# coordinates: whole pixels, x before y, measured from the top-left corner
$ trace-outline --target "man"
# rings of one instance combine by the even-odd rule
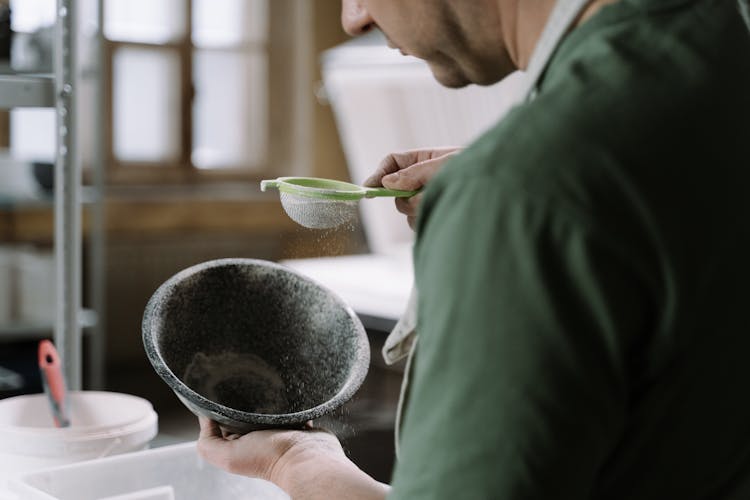
[[[378,26],[401,51],[426,59],[439,82],[452,87],[496,82],[515,68],[540,67],[533,96],[463,152],[419,152],[389,157],[370,182],[410,190],[429,182],[422,195],[398,206],[416,225],[415,263],[419,338],[413,358],[391,498],[608,499],[750,499],[750,322],[746,313],[750,275],[750,37],[735,0],[647,0],[591,1],[576,12],[539,66],[547,34],[555,30],[552,0],[343,0],[343,25],[353,35]],[[295,498],[382,498],[390,491],[348,462],[334,437],[324,432],[263,431],[234,440],[221,439],[214,424],[202,420],[201,454],[232,471],[275,481]]]

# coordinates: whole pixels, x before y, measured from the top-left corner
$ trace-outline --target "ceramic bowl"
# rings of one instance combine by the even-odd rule
[[[214,419],[225,432],[242,433],[265,428],[298,427],[335,409],[347,401],[362,384],[369,366],[369,345],[364,328],[352,309],[328,289],[295,271],[276,263],[250,259],[223,259],[203,263],[181,271],[159,287],[147,304],[142,325],[143,340],[147,355],[155,370],[191,412]]]

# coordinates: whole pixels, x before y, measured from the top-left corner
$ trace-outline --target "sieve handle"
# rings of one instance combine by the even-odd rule
[[[260,184],[260,188],[262,192],[266,191],[268,187],[274,188],[278,188],[279,184],[280,183],[276,180],[262,180]]]
[[[400,197],[400,198],[413,196],[422,190],[411,191],[407,191],[388,189],[383,187],[379,188],[364,187],[365,193],[365,198],[382,197]]]

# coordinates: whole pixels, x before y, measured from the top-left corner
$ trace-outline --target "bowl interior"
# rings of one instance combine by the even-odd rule
[[[278,265],[250,263],[245,261],[207,266],[166,283],[154,296],[150,332],[154,346],[167,368],[185,385],[211,402],[242,412],[261,414],[290,414],[316,407],[334,398],[351,380],[356,367],[363,362],[362,340],[364,332],[358,320],[341,301],[315,283]]]

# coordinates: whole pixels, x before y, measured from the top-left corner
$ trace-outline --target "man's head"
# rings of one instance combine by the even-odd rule
[[[516,69],[525,69],[553,8],[557,0],[342,0],[342,24],[346,32],[354,37],[376,27],[386,35],[390,46],[427,61],[438,82],[449,87],[461,87],[471,83],[487,85],[497,82]],[[602,8],[619,0],[589,0],[574,22],[573,27],[580,25]],[[748,0],[739,0],[746,4]]]
[[[471,83],[486,85],[497,82],[515,69],[503,38],[497,0],[342,0],[342,24],[346,32],[355,37],[377,26],[385,35],[391,47],[400,49],[402,53],[412,55],[425,60],[429,65],[436,79],[447,87],[461,87]]]

